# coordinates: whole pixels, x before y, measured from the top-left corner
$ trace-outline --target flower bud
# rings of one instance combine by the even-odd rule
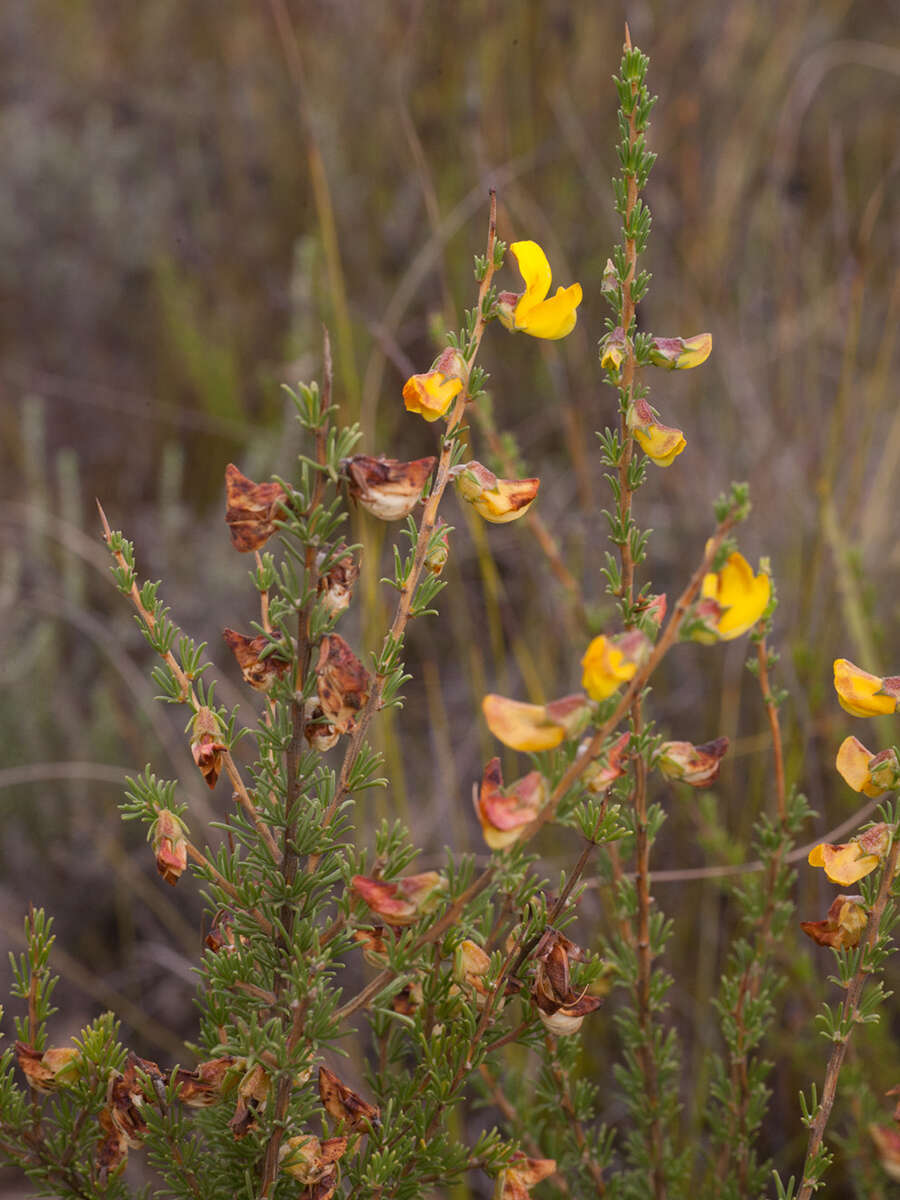
[[[659,422],[654,411],[645,398],[639,397],[628,407],[627,424],[644,453],[658,466],[665,467],[671,465],[675,458],[685,449],[686,443],[683,433],[680,429],[667,426]]]
[[[318,1080],[320,1099],[327,1112],[340,1124],[346,1124],[353,1132],[367,1132],[369,1126],[379,1121],[380,1113],[378,1108],[364,1101],[357,1093],[341,1082],[338,1076],[324,1066],[320,1066]]]
[[[838,895],[832,903],[825,920],[814,922],[800,922],[801,930],[820,945],[837,949],[856,947],[859,943],[868,920],[868,914],[861,895]]]
[[[456,348],[450,347],[439,356],[428,373],[414,375],[405,382],[402,394],[406,410],[422,416],[425,420],[432,422],[446,415],[453,402],[462,390],[468,375],[468,367],[462,354]]]
[[[508,523],[524,516],[536,497],[541,481],[536,478],[518,480],[502,479],[475,460],[453,469],[457,487],[462,498],[472,505],[482,518],[492,523]]]
[[[205,706],[200,706],[192,719],[192,729],[191,750],[194,760],[210,789],[214,788],[220,773],[222,754],[228,747],[219,739],[222,731],[219,719],[211,709]]]
[[[619,288],[618,273],[612,259],[608,257],[601,278],[601,292],[605,295],[616,295]]]
[[[290,666],[289,662],[280,657],[277,650],[270,651],[264,658],[260,657],[265,650],[278,640],[278,635],[267,636],[262,634],[251,638],[227,627],[223,632],[224,640],[234,655],[245,681],[256,690],[265,692],[269,691],[276,679],[282,677]]]
[[[406,462],[380,456],[376,458],[363,455],[357,455],[345,460],[344,467],[348,482],[348,493],[354,500],[380,520],[389,521],[401,519],[409,515],[419,502],[436,460],[433,456]]]
[[[475,808],[486,844],[493,850],[499,850],[513,844],[537,816],[548,799],[547,784],[539,772],[533,771],[504,790],[500,760],[495,757],[486,766],[479,791],[473,797]]]
[[[392,881],[388,881],[356,875],[351,879],[351,887],[374,913],[390,925],[402,927],[413,924],[422,916],[433,912],[445,897],[447,886],[446,878],[438,872],[430,871]]]
[[[889,749],[875,756],[855,737],[849,735],[841,744],[836,759],[836,769],[847,784],[854,790],[875,799],[898,785],[898,767],[896,751]],[[876,770],[877,779],[873,776],[872,765],[878,759]]]
[[[441,575],[449,556],[449,536],[450,528],[442,518],[438,517],[435,528],[430,537],[424,561],[426,568],[434,575]]]
[[[712,337],[710,333],[703,333],[686,339],[679,337],[671,338],[653,337],[650,347],[650,361],[655,365],[670,369],[687,369],[701,365],[709,357],[712,346]]]
[[[583,671],[582,686],[592,699],[599,702],[609,698],[625,683],[633,678],[639,666],[645,662],[650,650],[649,640],[640,631],[633,630],[610,639],[601,634],[592,640],[582,660]]]
[[[319,702],[324,716],[339,734],[347,733],[354,725],[356,715],[363,707],[368,699],[370,688],[370,676],[344,639],[333,633],[322,637],[316,670],[318,678],[317,686]]]
[[[279,484],[272,482],[257,484],[242,474],[233,463],[226,466],[226,522],[229,528],[233,545],[239,552],[249,552],[259,549],[276,530],[275,522],[281,510],[282,503],[286,498],[286,493]]]
[[[666,594],[656,594],[647,596],[637,601],[635,607],[638,614],[658,630],[664,621],[667,609],[667,599]]]
[[[721,760],[727,752],[730,740],[724,736],[707,743],[696,746],[687,741],[673,741],[661,743],[657,764],[662,774],[668,779],[684,782],[694,787],[706,787],[718,777]]]
[[[900,696],[900,677],[878,677],[863,670],[848,660],[840,658],[834,661],[834,685],[841,706],[850,714],[859,717],[867,717],[895,713]]]
[[[601,368],[608,370],[613,374],[617,375],[628,349],[628,345],[624,330],[620,325],[601,339],[599,347]]]
[[[342,555],[333,559],[329,569],[320,575],[318,582],[318,594],[320,603],[329,615],[335,615],[341,613],[349,606],[355,585],[359,575],[359,566],[351,553],[348,551]],[[343,543],[336,548],[338,554],[347,548]],[[324,556],[319,556],[320,562]]]
[[[167,883],[174,886],[186,868],[187,861],[186,830],[183,822],[175,813],[167,809],[160,809],[151,830],[151,843],[156,859],[157,869]]]
[[[457,983],[470,994],[479,1008],[483,1008],[492,990],[485,981],[490,969],[490,957],[478,944],[469,939],[465,939],[457,945],[454,956],[453,976]]]
[[[808,854],[808,865],[824,868],[827,877],[833,882],[845,886],[849,886],[874,871],[888,852],[891,842],[891,831],[885,823],[877,823],[847,843],[839,844],[821,843]]]

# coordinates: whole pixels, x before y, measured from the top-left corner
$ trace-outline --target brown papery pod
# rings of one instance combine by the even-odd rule
[[[348,482],[348,492],[353,499],[379,519],[389,521],[401,519],[409,515],[420,500],[426,483],[437,460],[431,457],[405,462],[380,456],[376,458],[364,455],[358,455],[345,460],[344,466]]]
[[[276,530],[275,520],[286,494],[283,488],[275,482],[256,483],[242,474],[234,464],[228,464],[225,475],[226,485],[226,519],[233,544],[237,550],[243,553],[254,551],[260,548]]]
[[[360,1096],[347,1086],[330,1070],[321,1065],[319,1069],[318,1085],[321,1101],[327,1112],[338,1122],[345,1123],[355,1132],[365,1132],[368,1125],[379,1121],[380,1113],[378,1108],[367,1103]]]
[[[245,681],[255,690],[268,692],[276,679],[284,675],[290,667],[290,663],[279,657],[276,651],[272,651],[264,658],[260,657],[264,650],[272,644],[274,638],[261,634],[251,638],[227,627],[223,632],[224,640],[234,655]]]
[[[329,723],[341,734],[348,732],[353,726],[356,715],[367,701],[370,687],[370,676],[344,639],[334,633],[322,638],[316,670],[318,677],[318,695],[323,714]]]

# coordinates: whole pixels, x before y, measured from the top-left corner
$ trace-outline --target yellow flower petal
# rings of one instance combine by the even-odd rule
[[[526,291],[522,299],[528,301],[528,307],[544,300],[549,290],[552,278],[550,265],[545,253],[535,241],[526,240],[513,243],[510,247],[526,285]]]
[[[841,705],[851,716],[866,717],[895,713],[897,706],[896,697],[888,694],[877,694],[882,691],[884,680],[861,669],[847,659],[836,659],[834,663],[834,685]]]
[[[482,704],[484,715],[491,733],[503,743],[513,749],[525,752],[538,752],[555,748],[563,741],[566,731],[564,727],[548,718],[546,706],[523,703],[494,694],[484,696]]]
[[[768,575],[764,573],[754,576],[752,569],[740,553],[734,552],[728,559],[720,572],[706,574],[700,591],[703,597],[713,599],[725,610],[716,625],[721,640],[732,640],[749,631],[763,615],[770,598],[770,581]]]
[[[631,680],[637,669],[637,664],[626,659],[622,651],[613,644],[605,636],[600,635],[591,642],[582,660],[583,672],[582,686],[591,698],[597,701],[602,701],[614,694],[623,683]]]
[[[421,416],[431,423],[445,415],[452,403],[463,387],[462,379],[453,377],[447,378],[439,370],[411,376],[404,385],[402,395],[406,409]]]
[[[657,466],[668,467],[685,448],[686,441],[681,430],[655,423],[645,429],[635,427],[633,433],[644,452]]]
[[[836,758],[836,768],[846,783],[854,790],[876,799],[890,789],[880,787],[874,783],[869,768],[870,761],[874,756],[856,737],[848,736],[842,743]]]
[[[577,318],[576,310],[582,300],[582,286],[577,283],[565,288],[558,288],[556,295],[537,304],[530,305],[522,312],[522,306],[526,295],[516,308],[515,317],[516,328],[532,336],[548,340],[558,340],[568,335],[575,326]]]

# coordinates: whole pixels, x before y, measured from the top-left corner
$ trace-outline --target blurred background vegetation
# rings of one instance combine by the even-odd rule
[[[595,629],[612,615],[599,573],[608,499],[592,431],[614,419],[615,393],[602,385],[595,349],[606,314],[599,281],[618,229],[608,183],[615,170],[615,71],[627,16],[635,42],[651,55],[652,146],[660,155],[647,192],[655,223],[646,262],[655,277],[640,320],[659,335],[713,331],[714,356],[702,370],[650,379],[664,420],[685,429],[689,448],[669,472],[653,470],[636,515],[651,527],[654,589],[678,592],[711,527],[711,501],[734,478],[749,480],[755,509],[741,541],[748,558],[769,555],[777,582],[789,772],[821,815],[809,840],[851,815],[857,802],[832,769],[837,744],[851,730],[877,749],[888,742],[843,714],[831,690],[831,659],[842,654],[881,674],[900,670],[896,519],[900,437],[894,362],[898,318],[900,3],[815,0],[608,4],[305,0],[152,0],[6,0],[0,11],[0,386],[3,496],[0,500],[0,715],[0,936],[17,949],[26,904],[44,905],[59,922],[59,1043],[101,1006],[115,1008],[137,1050],[171,1063],[193,1031],[191,966],[201,937],[202,904],[185,883],[173,894],[156,878],[148,852],[116,815],[122,775],[151,761],[160,775],[184,778],[196,825],[228,803],[224,788],[206,795],[177,722],[152,701],[149,653],[109,578],[93,498],[135,542],[142,575],[161,578],[176,621],[210,646],[228,703],[240,693],[220,637],[224,625],[248,630],[254,597],[223,523],[223,467],[231,459],[253,478],[289,472],[300,446],[279,384],[319,376],[322,322],[331,330],[342,415],[363,424],[365,451],[410,458],[432,452],[432,430],[404,413],[399,390],[473,301],[472,254],[483,249],[489,186],[498,188],[501,237],[535,239],[546,248],[558,283],[583,282],[585,298],[574,335],[556,345],[490,331],[483,354],[497,428],[514,432],[525,471],[543,477],[539,508],[579,582]],[[372,817],[407,816],[429,858],[446,843],[484,853],[468,795],[493,747],[479,716],[485,690],[539,701],[577,689],[587,630],[525,529],[475,527],[451,500],[455,537],[440,618],[411,631],[409,705],[380,732],[395,785],[364,803]],[[769,798],[766,722],[740,643],[671,654],[651,702],[661,731],[698,742],[727,733],[735,748],[710,801],[670,788],[657,865],[680,868],[744,861],[752,816]],[[732,931],[722,878],[658,885],[657,899],[675,918],[673,1015],[685,1034],[685,1122],[699,1121],[693,1089],[716,1036],[708,1003]],[[782,948],[791,983],[782,997],[769,1150],[794,1167],[803,1150],[795,1093],[824,1069],[825,1047],[810,1025],[830,968],[828,953],[798,943]],[[373,645],[388,604],[378,560],[386,530],[366,518],[352,532],[367,547],[360,600],[341,629],[356,647]],[[859,1040],[858,1065],[880,1093],[900,1079],[900,1052],[885,1026]],[[799,917],[822,917],[833,890],[800,866]],[[585,1030],[589,1070],[608,1077],[613,1035],[599,1022]],[[576,853],[547,835],[541,846],[551,876]],[[581,939],[590,944],[606,905],[589,893]],[[489,462],[483,431],[473,422],[474,453]],[[519,286],[511,265],[500,286]]]

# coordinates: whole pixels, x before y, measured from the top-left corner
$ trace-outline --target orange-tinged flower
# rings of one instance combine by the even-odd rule
[[[655,365],[670,369],[687,369],[701,365],[709,357],[712,346],[712,335],[707,332],[686,339],[679,337],[673,338],[653,337],[650,347],[650,360]]]
[[[555,1160],[532,1158],[517,1150],[513,1155],[507,1167],[500,1172],[494,1189],[494,1200],[528,1200],[531,1188],[554,1173],[557,1165]]]
[[[763,615],[770,601],[770,578],[764,571],[755,576],[747,560],[738,552],[733,552],[720,571],[708,573],[704,578],[701,590],[701,605],[704,600],[716,602],[722,614],[711,623],[715,633],[707,640],[732,640],[749,631]],[[707,641],[705,637],[694,633],[694,640]]]
[[[683,782],[695,787],[704,787],[711,783],[718,777],[721,761],[729,748],[729,738],[721,737],[697,746],[685,741],[672,741],[662,743],[657,761],[660,770],[666,778]]]
[[[814,922],[800,922],[800,927],[806,934],[820,945],[835,948],[851,948],[858,945],[868,920],[868,914],[861,895],[837,895],[830,907],[825,920]]]
[[[468,369],[464,359],[458,350],[451,347],[444,351],[428,372],[413,375],[405,383],[402,394],[406,409],[421,416],[431,423],[446,415],[453,402],[463,388]]]
[[[628,425],[645,454],[658,466],[665,467],[671,465],[675,458],[685,449],[686,443],[683,433],[680,429],[667,426],[658,421],[653,410],[645,398],[638,398],[630,406],[627,419]]]
[[[214,788],[220,773],[222,764],[222,755],[228,747],[221,740],[222,729],[219,719],[211,709],[205,706],[200,706],[192,719],[191,751],[195,762],[210,789]]]
[[[534,770],[504,790],[500,759],[494,757],[485,768],[480,788],[473,798],[476,811],[486,843],[494,851],[513,844],[525,829],[536,817],[546,802],[548,795],[547,785],[540,773]]]
[[[348,492],[353,499],[380,520],[389,521],[401,519],[409,515],[421,499],[424,488],[436,461],[434,456],[405,462],[380,456],[355,455],[343,463],[348,481]]]
[[[605,700],[616,692],[622,684],[630,681],[649,650],[650,644],[646,637],[638,631],[632,631],[611,639],[601,634],[593,639],[582,659],[583,672],[582,685],[592,699],[599,702]]]
[[[840,746],[836,759],[836,768],[846,783],[854,790],[875,799],[895,786],[897,761],[896,753],[892,748],[874,756],[856,737],[848,736]],[[870,766],[877,761],[875,777]]]
[[[528,704],[489,693],[483,699],[482,706],[486,721],[492,734],[510,748],[525,752],[538,752],[553,749],[566,739],[579,736],[591,715],[592,707],[582,694],[577,694],[543,705]]]
[[[895,713],[900,695],[900,677],[878,677],[863,670],[848,660],[841,658],[834,660],[834,685],[841,706],[853,716],[868,717]]]
[[[845,886],[849,886],[874,871],[887,853],[891,843],[891,833],[886,823],[877,823],[846,844],[818,844],[808,855],[808,865],[824,868],[827,877],[833,882]]]
[[[582,774],[582,783],[594,794],[604,794],[616,780],[625,774],[625,763],[628,757],[627,752],[631,736],[629,732],[625,732],[617,738],[609,748],[592,762]],[[585,752],[589,743],[585,742],[579,748],[577,755],[578,758]]]
[[[160,809],[150,832],[151,844],[156,858],[157,868],[166,883],[174,886],[186,868],[187,862],[186,833],[184,824],[175,813],[167,809]]]
[[[536,497],[540,484],[538,477],[519,480],[499,478],[479,462],[472,460],[454,471],[457,488],[462,498],[469,502],[484,519],[492,523],[508,523],[524,516]]]
[[[392,881],[388,881],[357,875],[352,878],[351,886],[369,908],[391,926],[406,926],[414,923],[423,915],[434,911],[446,894],[446,878],[435,870]]]
[[[498,298],[499,318],[506,328],[513,332],[520,331],[539,338],[556,340],[567,336],[575,326],[577,317],[576,311],[582,300],[582,286],[576,282],[567,288],[559,287],[553,297],[547,298],[552,279],[550,265],[544,252],[534,241],[519,241],[510,246],[526,285],[525,293],[518,294],[503,291]]]
[[[242,474],[233,463],[226,466],[226,522],[229,528],[233,544],[238,551],[246,553],[260,548],[276,530],[275,521],[279,514],[282,502],[286,499],[286,493],[279,484],[272,482],[258,484]]]

